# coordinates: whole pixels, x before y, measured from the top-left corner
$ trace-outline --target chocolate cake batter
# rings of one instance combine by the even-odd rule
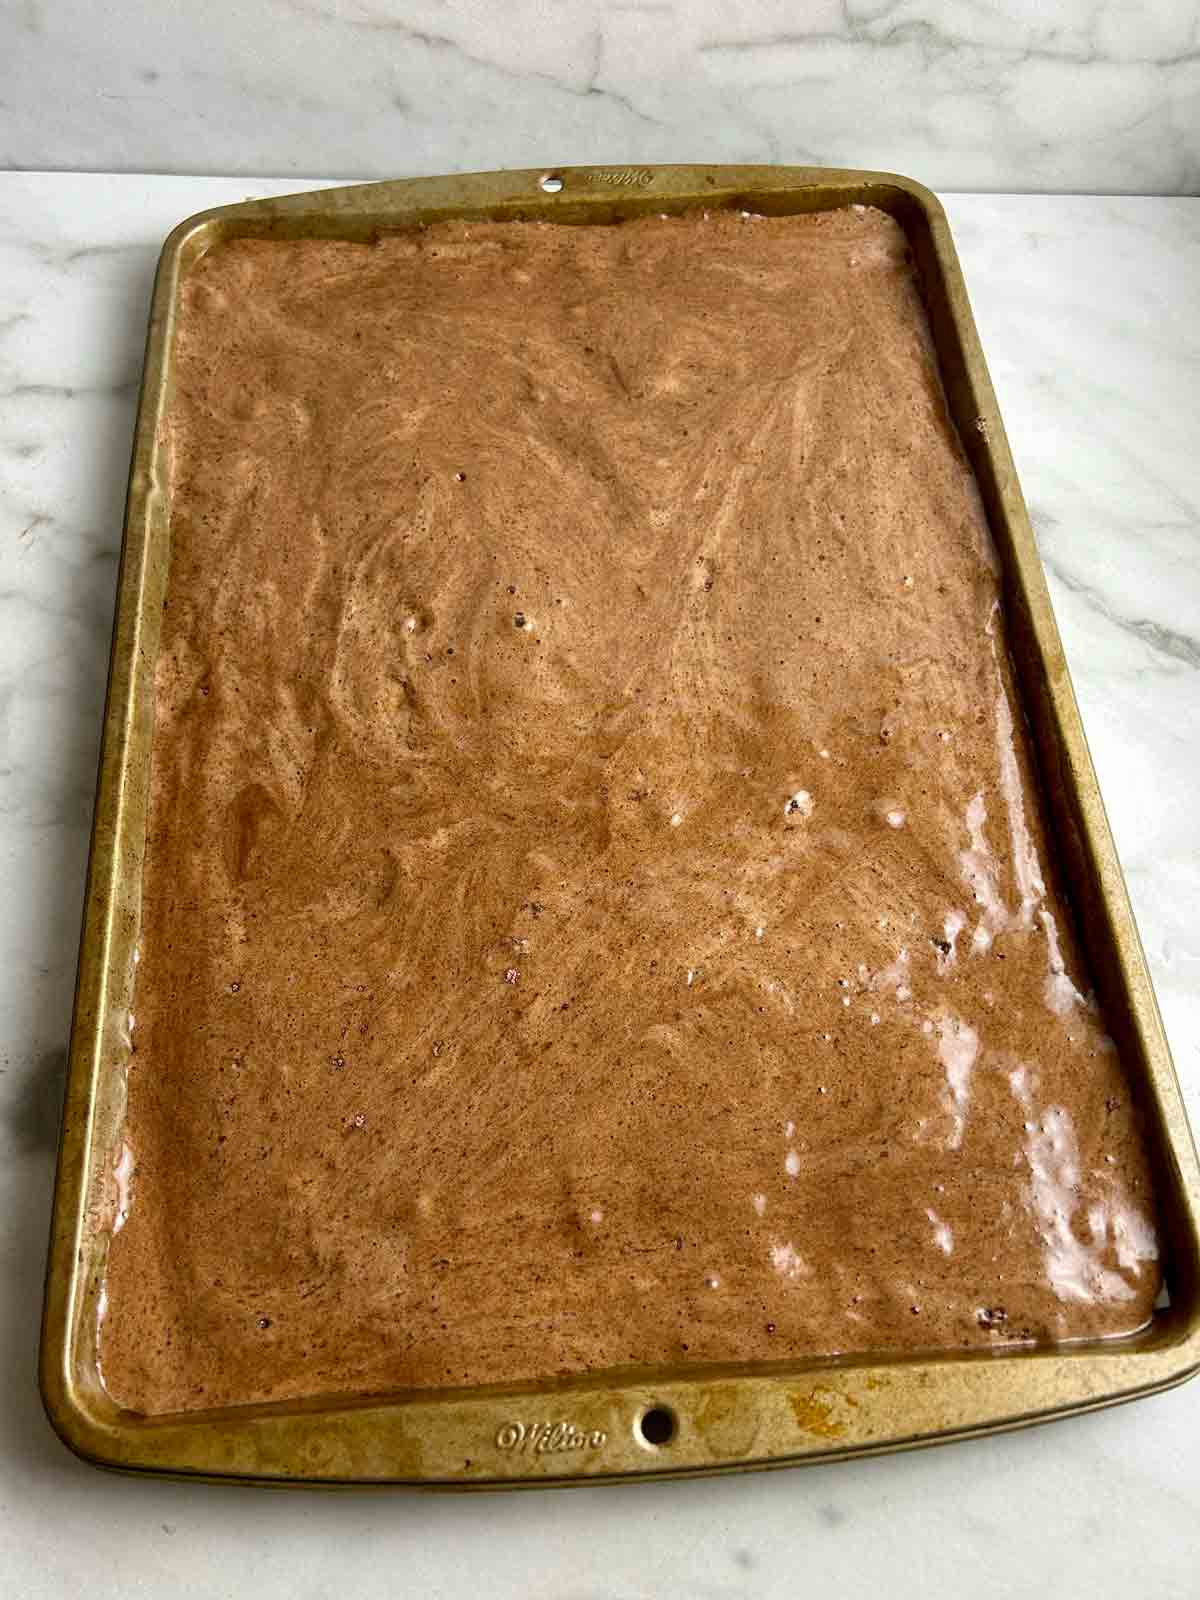
[[[374,243],[236,241],[210,252],[184,282],[170,415],[172,569],[157,676],[152,793],[120,1210],[108,1271],[101,1365],[112,1395],[143,1412],[410,1386],[483,1384],[642,1364],[721,1363],[1122,1334],[1147,1320],[1159,1283],[1147,1168],[1123,1073],[1094,1001],[1052,863],[1006,656],[996,568],[974,482],[949,420],[902,232],[881,213],[856,208],[802,219],[713,215],[602,226],[444,224]]]

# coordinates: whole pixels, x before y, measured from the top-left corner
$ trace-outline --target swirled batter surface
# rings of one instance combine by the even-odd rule
[[[439,225],[375,243],[237,241],[211,251],[184,282],[170,417],[172,566],[157,677],[152,796],[120,1207],[108,1274],[101,1361],[113,1396],[148,1413],[311,1394],[521,1380],[636,1364],[714,1363],[1118,1334],[1147,1320],[1159,1282],[1147,1167],[1122,1068],[1098,1013],[1053,865],[1007,661],[996,568],[976,489],[947,413],[902,232],[882,213],[852,209],[812,217],[648,219],[619,226]]]

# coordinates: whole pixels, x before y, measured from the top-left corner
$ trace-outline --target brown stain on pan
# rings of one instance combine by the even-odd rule
[[[706,1387],[692,1415],[695,1429],[714,1457],[722,1460],[751,1455],[760,1431],[760,1416],[757,1406],[747,1405],[744,1393],[734,1384],[715,1384]]]
[[[818,1385],[810,1390],[790,1392],[788,1400],[799,1427],[805,1432],[827,1440],[836,1441],[845,1438],[851,1425],[849,1413],[858,1409],[859,1403],[853,1396],[825,1385]]]

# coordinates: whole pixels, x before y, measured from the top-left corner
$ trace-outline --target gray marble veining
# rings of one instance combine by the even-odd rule
[[[973,0],[808,0],[512,0],[503,6],[470,0],[207,0],[204,5],[144,5],[135,0],[15,0],[0,9],[0,167],[312,174],[373,177],[552,163],[710,161],[815,163],[904,170],[938,188],[1194,193],[1200,183],[1200,0],[1028,0],[998,6]]]

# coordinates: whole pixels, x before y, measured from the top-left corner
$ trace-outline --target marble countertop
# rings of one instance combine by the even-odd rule
[[[467,1592],[566,1600],[794,1595],[1024,1596],[1045,1586],[1064,1596],[1193,1595],[1200,1564],[1200,1382],[1147,1401],[1030,1431],[878,1460],[717,1480],[510,1496],[288,1495],[114,1478],[74,1461],[44,1424],[35,1387],[35,1355],[49,1200],[133,409],[156,249],[173,222],[205,206],[306,186],[303,181],[0,174],[0,1386],[0,1568],[9,1600],[66,1595],[314,1595],[454,1597]],[[1200,1120],[1200,533],[1200,200],[955,195],[946,201],[1033,518],[1090,739],[1194,1124]]]
[[[392,176],[401,150],[406,172],[427,173],[559,163],[771,162],[899,169],[941,188],[1188,194],[1200,180],[1200,0],[1028,0],[1000,5],[961,0],[504,0],[204,0],[204,5],[146,5],[144,0],[12,0],[0,9],[0,59],[9,65],[0,96],[0,167]]]

